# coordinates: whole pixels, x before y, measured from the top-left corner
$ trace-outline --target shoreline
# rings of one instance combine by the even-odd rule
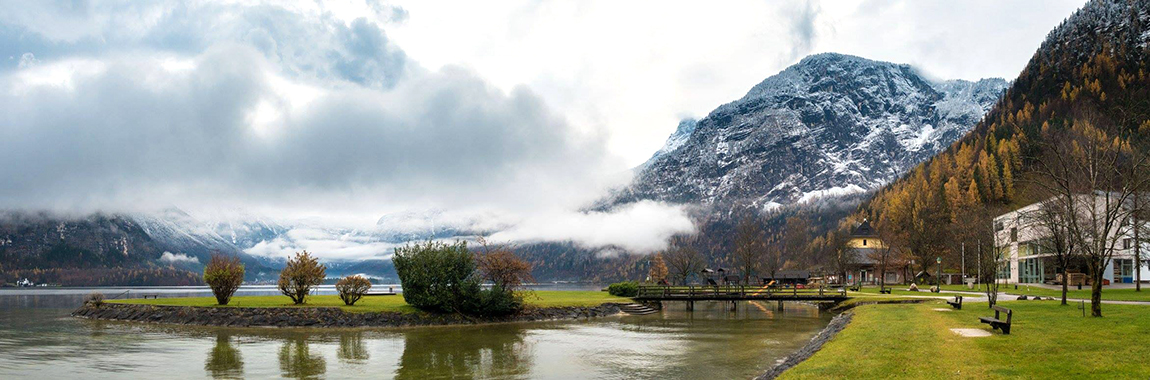
[[[832,339],[840,332],[847,327],[853,317],[853,313],[848,311],[839,314],[832,318],[829,324],[811,339],[807,344],[795,351],[785,357],[771,368],[759,376],[755,377],[755,380],[771,380],[776,378],[786,371],[806,360],[812,356],[821,349],[824,344]]]
[[[99,305],[85,304],[72,312],[70,316],[86,319],[200,326],[229,327],[321,328],[385,328],[423,326],[473,325],[480,324],[585,319],[618,315],[621,311],[618,303],[605,303],[597,306],[577,307],[530,307],[510,316],[500,317],[471,317],[458,314],[409,313],[391,312],[347,312],[335,307],[278,307],[256,308],[179,306],[104,303]]]
[[[885,304],[917,304],[932,301],[932,299],[909,299],[905,300],[884,300],[853,302],[841,307],[836,306],[828,309],[834,311],[841,311],[828,324],[805,345],[785,357],[761,375],[757,376],[754,380],[771,380],[780,376],[786,371],[800,364],[814,355],[821,349],[824,344],[830,341],[849,325],[854,315],[851,309],[862,305]]]

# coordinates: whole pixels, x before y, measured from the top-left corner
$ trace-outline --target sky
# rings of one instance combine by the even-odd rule
[[[573,240],[590,246],[618,245],[635,250],[657,250],[668,235],[692,230],[682,206],[648,202],[600,214],[578,210],[629,179],[629,169],[646,160],[685,117],[699,118],[810,53],[835,52],[912,65],[934,79],[1014,78],[1046,35],[1084,2],[1080,1],[726,1],[722,2],[516,1],[399,1],[295,2],[263,1],[33,2],[0,0],[0,163],[0,207],[71,212],[151,210],[173,206],[188,210],[236,210],[281,218],[316,218],[346,225],[371,225],[381,216],[413,210],[445,210],[453,218],[501,229],[503,239]]]

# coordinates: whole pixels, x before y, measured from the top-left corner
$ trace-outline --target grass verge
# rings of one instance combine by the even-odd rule
[[[338,307],[349,312],[388,312],[415,313],[419,310],[406,303],[401,295],[364,297],[353,306],[347,306],[335,295],[321,295],[308,297],[306,305],[293,305],[288,297],[278,296],[241,296],[233,297],[227,306],[217,305],[214,297],[200,297],[114,300],[106,301],[113,303],[174,306],[266,308],[271,307]],[[526,294],[525,301],[527,305],[537,307],[572,307],[595,306],[605,303],[623,303],[632,302],[629,298],[617,297],[601,291],[534,291]]]
[[[1150,367],[1144,364],[1150,352],[1150,319],[1144,317],[1150,308],[1139,305],[1104,305],[1104,318],[1082,317],[1081,311],[1073,306],[1061,306],[1055,301],[1013,301],[999,303],[1014,310],[1012,334],[1006,336],[995,331],[991,337],[972,338],[962,337],[948,330],[952,328],[969,328],[989,330],[989,326],[978,322],[978,316],[994,316],[984,303],[966,303],[963,310],[936,311],[950,308],[944,303],[938,301],[922,304],[864,305],[854,309],[855,315],[850,325],[811,358],[783,374],[782,378],[792,379],[825,378],[1106,378],[1145,378],[1150,376]]]

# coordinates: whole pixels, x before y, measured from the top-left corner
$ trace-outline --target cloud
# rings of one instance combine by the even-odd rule
[[[200,263],[198,258],[189,256],[185,254],[179,253],[174,254],[170,252],[164,251],[160,258],[160,261],[171,263],[178,263],[182,262],[199,264]]]
[[[0,16],[0,37],[17,28],[37,42],[17,65],[0,71],[0,161],[12,164],[0,166],[0,207],[68,211],[148,211],[174,206],[192,211],[237,208],[284,218],[319,215],[324,219],[374,220],[385,213],[414,209],[448,209],[445,223],[490,231],[518,221],[532,225],[516,232],[525,239],[545,238],[650,250],[671,233],[690,227],[679,208],[645,205],[618,215],[572,213],[624,178],[608,175],[622,166],[607,150],[603,133],[576,128],[526,86],[498,89],[469,68],[449,65],[433,70],[423,69],[389,38],[383,27],[407,16],[400,8],[376,7],[377,18],[336,18],[332,12],[300,10],[268,5],[158,3],[110,9],[88,4]],[[386,256],[396,244],[375,234],[347,232],[347,222],[335,225],[297,225],[286,234],[245,248],[251,254],[282,258],[304,248],[334,260]],[[651,226],[652,231],[595,231],[595,221],[621,226],[631,220]],[[124,20],[128,34],[106,22],[134,13],[151,15],[147,22]],[[43,28],[74,18],[84,19],[64,31]],[[91,41],[100,41],[104,49],[87,50]],[[564,224],[575,223],[569,235]]]
[[[320,228],[298,227],[290,230],[285,234],[268,241],[263,241],[244,251],[249,254],[273,258],[287,258],[298,252],[305,250],[321,255],[324,260],[337,260],[390,259],[392,250],[401,244],[382,242],[370,234],[357,233],[353,231],[338,231]]]
[[[664,248],[668,239],[675,234],[694,232],[694,226],[682,206],[675,206],[653,201],[640,201],[609,212],[573,212],[558,214],[537,216],[517,224],[510,229],[491,235],[491,241],[557,241],[568,240],[588,248],[616,246],[638,253],[648,253]],[[616,254],[616,250],[608,249],[600,253],[607,256]]]
[[[789,17],[792,24],[790,30],[792,40],[790,54],[786,62],[789,63],[801,58],[809,54],[817,36],[815,22],[821,10],[818,4],[811,0],[807,0],[785,12],[789,13]]]

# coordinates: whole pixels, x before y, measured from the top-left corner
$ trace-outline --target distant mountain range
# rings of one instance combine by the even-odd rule
[[[911,67],[838,54],[813,55],[754,86],[743,98],[721,106],[701,120],[684,119],[660,150],[638,168],[633,183],[602,202],[603,209],[646,199],[700,206],[719,213],[728,208],[748,208],[760,211],[820,197],[855,194],[883,185],[964,135],[999,97],[1008,83],[1000,79],[936,81],[927,80]],[[440,210],[397,213],[381,217],[374,228],[352,230],[310,221],[279,221],[243,213],[220,218],[198,218],[175,208],[158,212],[63,217],[42,213],[9,212],[0,219],[0,270],[12,271],[39,268],[174,268],[198,273],[214,252],[240,256],[248,268],[248,280],[271,281],[289,253],[318,242],[337,251],[328,252],[329,275],[358,273],[395,278],[388,256],[396,245],[415,240],[472,236],[480,220],[447,216]],[[537,280],[579,279],[579,271],[601,271],[608,267],[599,258],[577,259],[594,251],[569,244],[530,244],[522,248],[536,267]],[[602,279],[627,274],[616,270],[612,274],[586,273],[584,278]],[[616,256],[637,260],[633,255]]]
[[[742,98],[721,106],[699,121],[684,119],[663,147],[638,169],[633,182],[606,200],[607,207],[646,199],[685,204],[701,204],[720,208],[747,207],[763,211],[820,197],[860,193],[882,186],[965,135],[1000,97],[1009,83],[1002,79],[932,81],[910,66],[870,60],[848,55],[825,53],[811,56],[756,85]]]

